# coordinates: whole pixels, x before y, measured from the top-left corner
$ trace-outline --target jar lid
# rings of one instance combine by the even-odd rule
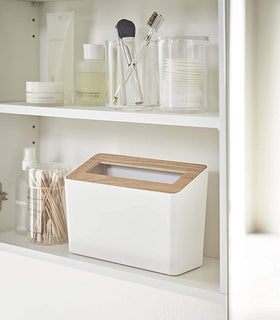
[[[35,93],[60,93],[64,92],[64,84],[61,82],[26,82],[26,92]]]
[[[84,44],[83,46],[84,52],[84,59],[88,60],[89,59],[104,59],[104,45],[85,44]]]

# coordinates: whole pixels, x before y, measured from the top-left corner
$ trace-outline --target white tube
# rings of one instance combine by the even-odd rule
[[[74,103],[74,12],[63,12],[59,13],[47,13],[47,28],[48,50],[48,79],[52,82],[64,82],[65,95],[64,104],[70,104]]]

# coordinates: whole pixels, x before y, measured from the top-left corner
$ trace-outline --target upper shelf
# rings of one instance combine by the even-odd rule
[[[62,0],[23,0],[21,1],[34,2],[57,2]],[[63,0],[66,1],[74,1],[72,0]]]
[[[194,127],[219,129],[219,116],[217,112],[205,113],[167,113],[162,111],[158,108],[154,108],[150,110],[138,111],[126,111],[104,107],[87,107],[75,106],[53,107],[29,106],[24,103],[17,102],[15,103],[4,103],[0,104],[0,113],[40,116],[78,119],[93,120],[119,122],[136,123],[173,126]]]

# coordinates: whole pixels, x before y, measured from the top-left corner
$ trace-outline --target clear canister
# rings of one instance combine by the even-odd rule
[[[162,38],[158,40],[159,50],[159,63],[160,85],[160,105],[162,109],[170,111],[189,111],[191,112],[206,111],[207,107],[207,95],[208,91],[207,87],[208,69],[208,46],[209,42],[208,37],[170,37],[166,38]]]
[[[65,210],[64,189],[64,178],[68,171],[66,166],[55,163],[53,164],[39,164],[27,169],[28,197],[28,231],[31,242],[37,242],[48,245],[67,242],[68,236]]]
[[[127,58],[124,53],[123,46],[119,41],[106,41],[106,61],[107,68],[106,72],[107,86],[107,94],[106,105],[112,107],[120,107],[133,110],[149,106],[155,106],[159,104],[159,91],[158,60],[157,41],[151,41],[148,47],[143,48],[143,41],[130,40],[126,40],[124,44],[129,48],[133,59],[137,60],[135,67],[126,83],[125,78],[129,72],[129,68]],[[113,102],[115,98],[118,87],[117,100],[115,104]],[[137,58],[138,54],[141,50],[142,54],[139,60]]]

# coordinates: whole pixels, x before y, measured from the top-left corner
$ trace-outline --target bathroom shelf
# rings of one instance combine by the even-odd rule
[[[219,278],[219,259],[204,257],[203,266],[197,269],[179,276],[169,276],[135,268],[77,255],[69,253],[67,244],[51,246],[46,246],[35,244],[31,244],[27,238],[22,236],[17,235],[13,230],[0,233],[0,250],[33,258],[73,268],[132,282],[164,290],[170,291],[211,301],[218,303],[225,303],[226,299],[226,295],[220,293]]]
[[[113,109],[106,107],[88,107],[74,106],[52,107],[29,106],[24,103],[17,102],[13,103],[0,103],[0,113],[52,117],[78,119],[93,120],[118,122],[135,123],[150,124],[174,126],[208,128],[219,129],[219,115],[217,112],[201,113],[167,113],[155,108],[143,111],[125,111]]]

